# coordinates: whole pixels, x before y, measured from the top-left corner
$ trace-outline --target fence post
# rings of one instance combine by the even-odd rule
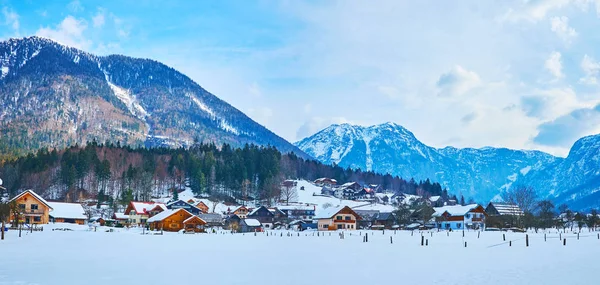
[[[528,234],[526,234],[526,247],[530,246],[529,245],[529,241]]]
[[[566,246],[566,239],[567,238],[563,239],[563,246]]]
[[[425,245],[424,244],[424,236],[421,236],[421,246]]]
[[[428,246],[428,239],[426,239],[426,241],[425,245]]]
[[[546,242],[547,241],[546,234],[544,234],[544,241]]]
[[[481,231],[478,231],[478,238],[479,240],[480,236]]]
[[[512,245],[512,241],[509,241],[509,247],[513,246]]]
[[[393,240],[391,235],[390,238],[390,243],[393,244]]]
[[[467,242],[465,241],[464,246],[466,249],[467,245]]]
[[[579,231],[577,235],[577,240],[579,240]]]
[[[505,234],[503,232],[503,241],[505,241]]]

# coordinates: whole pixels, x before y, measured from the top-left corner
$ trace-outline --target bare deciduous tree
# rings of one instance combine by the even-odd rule
[[[281,196],[282,200],[287,204],[285,205],[289,205],[289,202],[298,198],[297,191],[297,187],[298,186],[294,185],[287,184],[282,187],[281,192]]]
[[[537,204],[537,194],[533,188],[529,186],[521,185],[514,187],[508,191],[503,193],[502,197],[504,201],[511,204],[516,205],[522,210],[525,215],[529,215],[532,214]],[[517,222],[522,227],[522,220],[519,214]]]

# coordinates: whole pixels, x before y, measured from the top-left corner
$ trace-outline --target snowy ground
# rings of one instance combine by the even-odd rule
[[[543,234],[529,233],[530,246],[525,248],[525,233],[506,233],[507,240],[503,243],[502,232],[483,232],[479,239],[476,232],[454,232],[424,233],[430,245],[426,247],[420,245],[421,233],[404,231],[368,232],[346,232],[345,239],[341,240],[337,232],[316,235],[316,232],[292,233],[276,231],[265,234],[206,234],[188,235],[169,233],[162,235],[141,235],[139,229],[121,230],[117,232],[89,231],[88,227],[68,225],[75,231],[52,231],[51,228],[66,227],[60,224],[47,225],[44,232],[24,233],[20,239],[16,231],[8,232],[6,240],[0,242],[0,284],[173,284],[177,282],[183,284],[394,284],[600,284],[600,277],[597,273],[600,244],[596,233],[582,233],[579,240],[572,234],[562,234],[568,238],[564,247],[556,232],[549,234],[545,243]],[[365,233],[369,233],[369,243],[361,242]]]

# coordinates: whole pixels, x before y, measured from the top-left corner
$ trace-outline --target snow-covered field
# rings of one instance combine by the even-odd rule
[[[20,239],[16,231],[9,231],[5,240],[0,242],[0,284],[176,284],[294,284],[600,284],[600,277],[597,273],[600,248],[596,233],[582,233],[579,240],[572,234],[563,234],[567,239],[567,245],[563,246],[555,230],[545,243],[543,234],[529,233],[530,246],[525,248],[525,233],[506,233],[506,243],[502,239],[502,232],[483,232],[479,239],[476,232],[454,232],[423,233],[430,246],[420,246],[421,233],[404,231],[369,232],[345,232],[345,239],[340,239],[338,232],[325,233],[276,231],[257,234],[204,234],[188,235],[169,233],[162,235],[142,235],[139,229],[121,229],[117,232],[105,232],[106,228],[100,228],[95,232],[84,226],[54,224],[46,226],[44,232],[24,233]],[[61,227],[70,227],[75,231],[51,231]],[[369,243],[363,243],[363,235],[369,233]]]

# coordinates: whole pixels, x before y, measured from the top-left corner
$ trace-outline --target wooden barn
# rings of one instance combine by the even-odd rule
[[[244,233],[249,232],[262,232],[262,227],[261,222],[255,219],[242,219],[240,223],[240,232]]]
[[[169,203],[166,205],[168,209],[177,209],[181,208],[186,210],[194,215],[198,215],[202,213],[203,213],[203,211],[195,206],[189,203],[182,200],[177,200],[179,201],[174,201]]]
[[[81,204],[75,203],[47,202],[53,209],[49,215],[51,221],[55,223],[69,223],[81,225],[84,225],[87,219],[85,212]]]

